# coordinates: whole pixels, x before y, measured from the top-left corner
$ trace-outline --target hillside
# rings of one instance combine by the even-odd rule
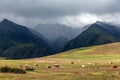
[[[118,42],[119,43],[114,43],[97,46],[85,47],[84,47],[71,50],[64,52],[51,56],[49,57],[54,58],[58,58],[62,59],[60,58],[65,59],[77,59],[81,60],[86,59],[84,60],[94,59],[92,60],[96,59],[94,60],[99,59],[113,59],[111,58],[115,59],[119,59],[120,57],[120,43]]]
[[[120,32],[120,29],[119,29],[115,26],[102,22],[97,22],[93,24],[92,24],[84,31],[75,38],[70,41],[66,43],[64,50],[68,50],[77,48],[82,47],[92,46],[96,45],[100,45],[109,43],[118,42],[120,41],[120,34],[119,36]]]
[[[40,36],[38,36],[32,32],[31,32],[29,28],[25,27],[26,26],[19,25],[13,22],[6,19],[5,19],[1,22],[0,23],[0,56],[10,58],[16,59],[19,58],[17,59],[25,58],[29,58],[29,55],[31,55],[31,57],[32,57],[31,53],[27,54],[23,53],[27,56],[23,57],[25,55],[21,55],[20,51],[21,51],[22,48],[23,50],[23,52],[29,52],[29,49],[33,49],[37,47],[39,48],[39,53],[37,52],[36,56],[32,56],[34,57],[40,57],[40,55],[43,56],[45,56],[49,50],[49,46],[48,45],[44,39],[42,39],[43,37],[39,35]],[[28,44],[33,44],[34,46],[34,48],[26,47],[28,48],[23,49],[23,46],[21,46],[18,45],[22,45],[21,44],[25,46]],[[19,48],[18,47],[16,52],[16,48],[16,47],[14,46],[18,46],[20,47]],[[12,50],[12,52],[11,52],[11,48]],[[14,52],[14,56],[13,53],[11,53]],[[16,54],[17,57],[15,57]],[[6,52],[7,50],[7,54]]]
[[[15,46],[14,46],[6,50],[2,53],[1,54],[2,57],[5,57],[9,59],[19,59],[32,58],[46,56],[48,55],[48,51],[47,53],[45,49],[41,48],[38,46],[34,44],[20,44]]]

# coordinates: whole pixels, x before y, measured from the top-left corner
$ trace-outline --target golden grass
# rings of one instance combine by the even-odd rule
[[[119,56],[120,50],[120,43],[111,43],[113,44],[108,44],[99,46],[95,46],[91,47],[83,48],[72,50],[58,54],[46,57],[40,58],[29,59],[21,60],[5,60],[1,59],[0,62],[0,67],[4,65],[13,66],[11,67],[16,67],[20,65],[25,66],[23,65],[27,64],[34,68],[36,70],[34,71],[28,71],[27,74],[16,74],[4,73],[0,73],[0,80],[120,80],[120,54]],[[53,67],[49,69],[48,69],[45,67],[49,65],[52,66],[55,64],[59,64],[60,66],[59,68],[55,68]],[[119,67],[116,69],[111,69],[112,65],[116,65]],[[109,61],[113,62],[113,64],[108,64]],[[85,68],[82,68],[81,65],[85,65]],[[40,66],[34,66],[34,65],[36,63]],[[93,65],[93,63],[97,63],[97,65]],[[72,62],[74,62],[74,64],[69,64]]]

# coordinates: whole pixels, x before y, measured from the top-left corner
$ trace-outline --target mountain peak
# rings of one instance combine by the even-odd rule
[[[97,20],[95,24],[99,25],[103,25],[107,23],[106,22],[98,21]]]
[[[3,19],[1,23],[6,23],[4,24],[9,23],[13,23],[13,22],[7,19]]]
[[[4,19],[3,18],[2,23],[4,22],[8,22],[10,20],[6,19]]]
[[[96,23],[104,23],[101,21],[96,21]]]

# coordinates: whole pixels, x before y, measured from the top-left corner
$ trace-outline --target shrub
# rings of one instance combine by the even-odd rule
[[[12,68],[12,72],[17,73],[24,73],[22,74],[26,73],[26,71],[22,69],[16,68]]]
[[[33,71],[34,69],[35,68],[28,67],[24,70],[29,71]]]
[[[17,68],[13,68],[5,66],[0,68],[0,72],[7,73],[18,73],[25,74],[27,72],[25,70]]]

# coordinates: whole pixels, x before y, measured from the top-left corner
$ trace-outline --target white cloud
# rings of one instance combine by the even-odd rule
[[[59,22],[62,24],[64,24],[75,28],[76,27],[84,27],[86,25],[92,24],[96,22],[96,21],[100,21],[109,23],[120,24],[120,13],[108,14],[104,14],[100,15],[88,13],[84,13],[74,16],[66,16],[61,18]]]
[[[62,24],[62,23],[69,26],[78,27],[82,27],[89,24],[94,23],[97,21],[101,21],[101,19],[97,16],[93,14],[85,13],[82,14],[74,16],[66,16],[61,18],[59,22]]]

